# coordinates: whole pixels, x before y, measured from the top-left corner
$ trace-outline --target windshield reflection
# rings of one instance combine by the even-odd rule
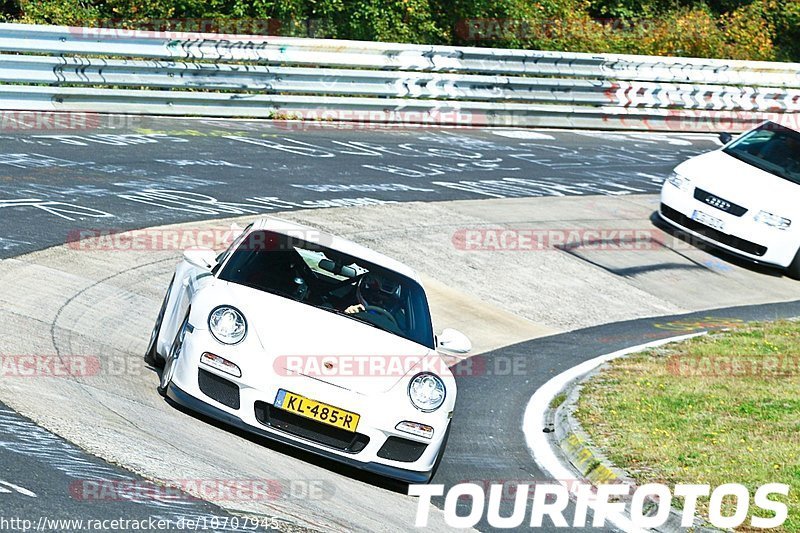
[[[726,153],[760,169],[795,183],[800,183],[800,133],[772,122],[768,122],[760,127],[745,134],[723,150]]]

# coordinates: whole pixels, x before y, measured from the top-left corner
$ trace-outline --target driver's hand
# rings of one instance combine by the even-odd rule
[[[348,307],[344,310],[344,313],[349,314],[354,314],[358,313],[363,312],[365,311],[365,307],[361,304],[355,304],[357,305],[352,305]]]

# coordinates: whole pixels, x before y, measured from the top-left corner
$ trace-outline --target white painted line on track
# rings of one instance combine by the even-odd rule
[[[556,140],[553,136],[545,133],[524,129],[504,129],[502,130],[488,129],[483,130],[487,131],[495,135],[510,138],[532,140]]]
[[[34,498],[38,497],[36,493],[25,488],[12,483],[6,481],[0,480],[0,493],[9,494],[13,492]]]
[[[577,488],[573,485],[566,481],[574,478],[575,473],[559,459],[554,447],[543,431],[546,424],[545,417],[552,399],[571,381],[589,372],[602,364],[622,356],[667,344],[681,341],[706,334],[707,330],[697,333],[687,334],[658,340],[627,348],[611,353],[599,356],[569,369],[552,378],[536,391],[529,401],[525,410],[522,427],[529,450],[538,466],[569,490]],[[627,532],[642,532],[647,531],[638,527],[626,516],[609,514],[608,521],[621,530]],[[590,502],[590,506],[593,510],[595,505]]]

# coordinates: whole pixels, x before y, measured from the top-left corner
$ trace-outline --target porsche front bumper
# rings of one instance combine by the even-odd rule
[[[384,393],[365,394],[348,390],[321,380],[298,375],[289,377],[273,375],[265,366],[252,363],[262,359],[253,356],[248,348],[242,357],[243,346],[225,347],[214,341],[208,331],[197,328],[187,335],[167,396],[177,404],[248,432],[263,436],[372,473],[409,483],[426,483],[435,464],[450,423],[452,403],[432,413],[420,412],[412,406],[402,385]],[[346,432],[277,408],[273,405],[280,390],[285,390],[361,416],[355,432]],[[241,366],[242,377],[233,377],[199,362],[201,354],[209,349]],[[396,426],[403,421],[410,421],[428,425],[433,428],[433,437],[426,438],[399,431]],[[221,385],[221,392],[208,388],[209,379]],[[225,394],[225,387],[232,393]],[[451,398],[455,401],[455,389]]]
[[[374,462],[363,462],[328,451],[313,442],[305,443],[297,439],[251,425],[236,416],[196,398],[185,392],[175,385],[170,384],[167,394],[168,398],[178,404],[188,409],[241,430],[292,446],[325,458],[339,462],[358,469],[411,484],[426,484],[430,479],[429,473],[413,471]]]

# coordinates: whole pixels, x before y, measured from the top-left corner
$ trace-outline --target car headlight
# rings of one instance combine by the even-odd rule
[[[208,318],[209,328],[212,334],[219,342],[230,345],[239,343],[243,340],[247,332],[247,323],[242,313],[234,307],[223,305],[212,310]]]
[[[424,412],[432,412],[442,406],[446,396],[446,390],[444,382],[437,375],[427,372],[418,374],[412,378],[409,384],[408,391],[409,397],[413,405],[418,409]]]
[[[673,171],[667,178],[666,181],[670,184],[679,189],[685,192],[691,192],[691,179],[688,177],[677,173]]]
[[[755,215],[754,220],[761,223],[784,230],[788,229],[790,226],[792,221],[790,219],[783,217],[761,210]]]

